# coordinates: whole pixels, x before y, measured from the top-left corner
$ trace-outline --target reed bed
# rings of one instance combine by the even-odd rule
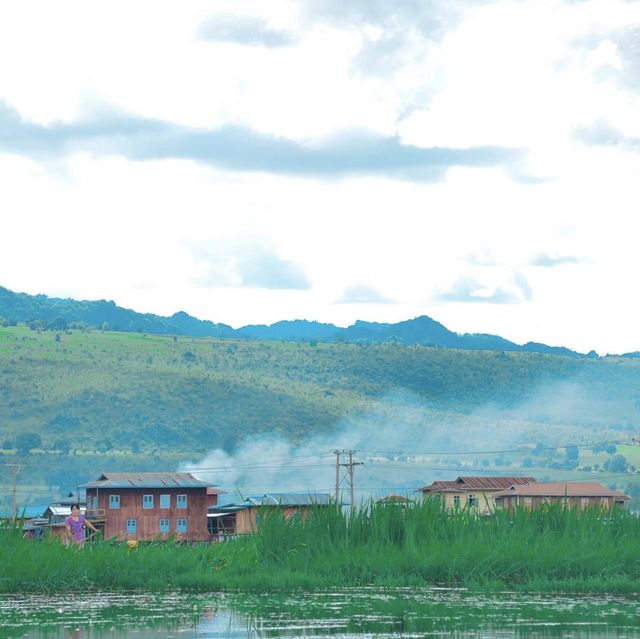
[[[190,545],[150,542],[130,551],[124,544],[107,541],[89,544],[84,549],[66,548],[56,541],[39,542],[22,539],[17,529],[0,529],[0,591],[154,590],[176,589],[200,591],[234,589],[311,589],[369,585],[410,586],[441,585],[495,590],[504,589],[562,592],[635,592],[640,590],[640,520],[634,513],[596,509],[573,510],[554,505],[531,511],[497,512],[490,516],[480,516],[466,511],[448,512],[436,501],[429,500],[405,508],[395,504],[368,503],[350,515],[331,507],[316,507],[304,518],[283,519],[277,512],[264,511],[259,533],[222,543]]]

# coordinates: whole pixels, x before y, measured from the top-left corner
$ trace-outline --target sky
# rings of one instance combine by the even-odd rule
[[[359,320],[393,323],[426,314],[456,332],[494,333],[519,343],[534,341],[604,354],[640,350],[637,291],[640,170],[640,0],[402,0],[189,1],[34,2],[0,3],[0,285],[17,292],[81,299],[107,299],[136,311],[170,315],[178,311],[234,326],[304,318],[344,326]]]

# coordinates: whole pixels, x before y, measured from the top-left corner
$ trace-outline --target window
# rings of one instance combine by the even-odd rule
[[[187,507],[187,495],[183,494],[182,495],[178,494],[177,497],[177,508],[182,509],[186,509]]]
[[[136,533],[137,529],[137,521],[134,519],[127,519],[126,522],[126,529],[127,533]]]
[[[186,533],[187,531],[187,519],[178,519],[177,521],[177,525],[176,529],[177,533]]]
[[[154,499],[153,495],[143,495],[143,508],[146,509],[153,509]]]
[[[477,495],[469,494],[467,500],[467,504],[469,508],[473,508],[478,506],[478,499]]]
[[[170,524],[169,519],[160,519],[160,527],[159,532],[162,533],[169,533],[170,531]]]
[[[109,508],[112,509],[119,509],[120,507],[120,495],[110,495],[109,498]]]
[[[162,509],[166,509],[170,508],[171,504],[170,494],[161,494],[160,497],[160,502],[159,507]]]
[[[458,495],[454,495],[453,500],[454,508],[459,508],[460,506],[460,496]]]

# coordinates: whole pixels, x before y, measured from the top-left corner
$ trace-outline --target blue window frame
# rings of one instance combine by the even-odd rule
[[[177,525],[176,529],[177,533],[186,533],[187,531],[187,519],[178,519],[177,521]]]
[[[120,507],[120,495],[109,495],[109,508],[112,509],[119,509]]]
[[[154,504],[154,496],[152,495],[146,494],[144,495],[143,496],[143,509],[152,509]]]
[[[186,509],[187,507],[187,495],[185,494],[178,494],[177,497],[177,508],[182,509]]]
[[[137,523],[136,519],[127,519],[126,522],[126,529],[127,533],[136,533],[137,531]]]
[[[161,494],[160,497],[160,502],[159,507],[162,509],[167,509],[171,507],[171,498],[170,494]]]
[[[170,523],[169,519],[160,519],[160,527],[159,529],[160,533],[169,533],[170,531]]]

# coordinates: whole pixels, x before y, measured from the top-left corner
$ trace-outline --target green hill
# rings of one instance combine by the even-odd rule
[[[328,324],[304,320],[282,321],[269,325],[249,325],[236,329],[224,324],[198,319],[180,311],[169,317],[140,313],[118,306],[112,301],[100,300],[94,301],[53,298],[43,295],[31,295],[13,292],[0,286],[0,327],[25,323],[35,330],[58,330],[88,328],[118,331],[199,337],[218,337],[265,340],[324,342],[384,343],[415,344],[472,350],[496,350],[510,352],[536,352],[577,357],[597,357],[593,351],[586,355],[561,347],[529,342],[521,346],[499,336],[488,334],[460,334],[453,332],[426,315],[392,324],[357,320],[352,326],[344,328]]]
[[[634,358],[591,359],[529,353],[460,350],[393,343],[315,343],[183,337],[102,331],[35,331],[21,326],[0,328],[0,463],[22,463],[21,479],[41,488],[74,485],[104,468],[171,469],[182,461],[196,461],[215,448],[232,452],[242,442],[268,432],[295,444],[323,434],[328,437],[351,424],[364,424],[372,440],[383,451],[391,433],[410,430],[416,451],[427,446],[464,450],[494,449],[517,443],[582,443],[635,435],[640,414],[640,362]],[[8,473],[0,481],[7,499]]]

